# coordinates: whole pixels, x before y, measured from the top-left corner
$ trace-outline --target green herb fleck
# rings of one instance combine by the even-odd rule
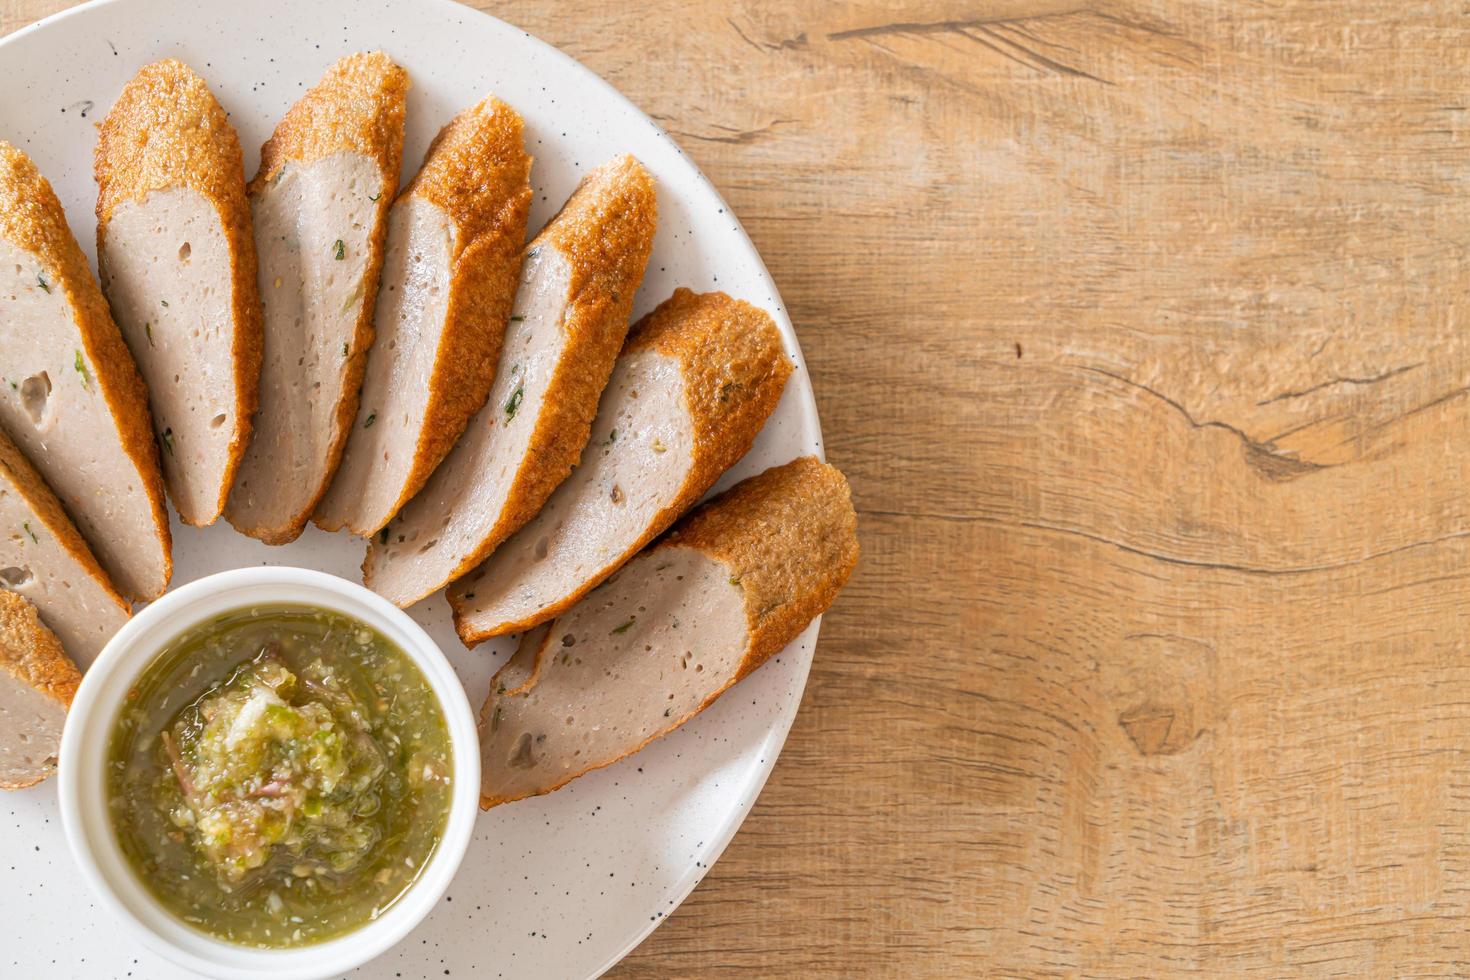
[[[375,412],[368,415],[364,422],[364,429],[370,428],[376,421],[377,417]]]
[[[173,435],[171,427],[165,429],[161,435],[161,443],[170,456],[174,455],[174,450]]]
[[[511,322],[523,322],[526,318],[522,315],[513,315],[509,318]]]
[[[19,390],[18,386],[15,381],[10,381],[9,384],[13,390]]]
[[[29,522],[24,522],[23,526],[27,534],[29,535],[33,542],[38,544],[38,540],[35,534],[32,530]]]
[[[145,332],[150,348],[154,346],[153,337],[150,323],[145,322]]]
[[[534,258],[538,255],[540,251],[540,246],[529,249],[526,254],[527,259]]]
[[[163,300],[161,299],[160,301],[162,306],[166,308],[170,306],[167,300]]]
[[[491,732],[493,733],[498,730],[498,729],[502,715],[502,709],[498,706],[493,715],[491,725]]]
[[[369,195],[369,200],[375,203],[381,199],[381,193],[373,195]]]
[[[633,617],[621,625],[611,630],[610,635],[616,635],[626,633],[634,624],[636,617]]]
[[[504,408],[508,421],[514,418],[523,400],[523,388],[519,385],[505,404]]]
[[[342,346],[342,356],[346,357],[349,353],[349,346],[345,341]]]
[[[50,285],[46,279],[43,272],[37,272],[37,281],[40,288],[48,294],[50,294],[51,290]]]
[[[344,302],[341,308],[342,313],[350,312],[362,298],[364,288],[362,280],[358,280],[351,293]]]
[[[84,389],[90,390],[90,375],[80,350],[75,350],[74,367],[81,377]]]
[[[345,245],[343,239],[337,239],[335,245],[334,256],[336,260],[340,261],[345,259]]]
[[[608,445],[613,445],[616,441],[617,435],[617,431],[614,427],[610,432],[607,442]]]
[[[737,586],[741,585],[741,575],[732,575],[729,579],[729,584],[732,585]]]

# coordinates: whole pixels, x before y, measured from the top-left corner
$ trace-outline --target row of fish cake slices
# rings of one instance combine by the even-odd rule
[[[629,314],[651,250],[658,208],[652,179],[635,159],[621,157],[589,174],[558,215],[523,248],[531,192],[521,119],[489,96],[444,127],[415,179],[397,198],[407,77],[383,54],[343,58],[287,115],[263,149],[260,171],[246,187],[234,132],[202,80],[177,61],[148,66],[130,83],[103,124],[97,152],[99,265],[114,326],[51,194],[54,251],[78,253],[40,262],[63,297],[34,346],[57,349],[56,334],[75,336],[81,393],[107,395],[86,415],[75,390],[37,392],[35,373],[4,365],[25,380],[0,416],[26,437],[65,417],[78,442],[111,448],[130,511],[94,514],[55,455],[43,453],[87,534],[72,533],[38,569],[49,582],[67,554],[94,586],[90,604],[127,612],[107,573],[136,598],[152,598],[167,585],[169,548],[160,482],[187,524],[209,524],[223,512],[238,529],[273,544],[294,540],[308,521],[370,537],[364,581],[402,606],[449,585],[458,630],[467,644],[512,631],[544,638],[554,622],[587,614],[583,600],[687,511],[747,451],[777,402],[791,369],[778,332],[765,312],[721,294],[680,291],[628,331]],[[748,669],[702,671],[690,673],[697,711]],[[661,602],[684,609],[694,576],[651,574]],[[703,635],[736,613],[697,602],[688,610],[694,635]],[[63,633],[77,632],[77,614],[37,587],[38,603]],[[766,536],[808,548],[788,514],[775,514]],[[506,766],[486,734],[487,803],[512,798],[487,787]],[[529,750],[517,741],[509,761],[526,770]],[[109,621],[91,615],[90,650]],[[57,505],[37,527],[67,522]],[[824,471],[796,467],[814,487]],[[851,562],[826,570],[845,581]],[[43,270],[35,287],[54,295]],[[86,548],[92,538],[106,573]],[[6,147],[19,169],[30,162]]]

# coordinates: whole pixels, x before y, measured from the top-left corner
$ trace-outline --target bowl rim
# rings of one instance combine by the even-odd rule
[[[341,974],[376,957],[406,936],[441,901],[466,853],[479,812],[480,756],[476,721],[464,689],[445,653],[407,613],[363,586],[329,573],[292,566],[259,566],[222,571],[185,584],[138,611],[107,644],[84,675],[66,719],[58,759],[58,791],[63,829],[73,857],[97,900],[148,947],[178,965],[224,980],[241,980],[268,975],[279,980],[305,980]],[[454,782],[444,834],[430,859],[411,886],[381,916],[341,936],[318,943],[288,949],[261,949],[217,939],[183,922],[156,899],[121,856],[102,791],[106,745],[124,694],[171,640],[200,623],[230,611],[258,604],[314,605],[355,617],[383,634],[416,663],[443,710],[454,762]]]

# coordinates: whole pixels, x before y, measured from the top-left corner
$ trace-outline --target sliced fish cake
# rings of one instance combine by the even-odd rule
[[[376,333],[359,404],[341,465],[312,519],[325,530],[345,528],[364,536],[377,532],[420,489],[484,401],[491,384],[515,290],[532,194],[529,181],[531,158],[524,150],[521,118],[508,106],[490,96],[454,119],[436,138],[417,177],[393,205],[375,322]]]
[[[353,421],[373,335],[373,322],[389,210],[400,179],[408,76],[385,55],[379,52],[343,57],[290,109],[262,149],[261,167],[250,185],[260,269],[259,282],[264,312],[264,348],[261,375],[261,406],[255,418],[255,430],[225,514],[237,530],[276,545],[298,537],[337,469]]]
[[[495,675],[480,717],[483,808],[552,791],[583,773],[614,763],[686,722],[789,643],[832,603],[854,568],[859,552],[848,484],[837,470],[808,456],[744,481],[689,515],[661,542],[631,560],[617,575],[558,618],[525,634],[514,657]]]
[[[682,288],[633,327],[616,364],[578,466],[534,518],[494,551],[488,560],[447,589],[457,628],[466,645],[503,633],[520,632],[556,616],[605,579],[689,508],[747,451],[777,403],[792,368],[776,326],[762,310],[718,292],[699,295]]]
[[[146,389],[50,185],[22,152],[0,141],[0,356],[0,423],[59,498],[115,586],[132,599],[153,599],[165,591],[171,572],[171,542],[157,450],[150,424]]]
[[[651,177],[635,159],[624,156],[592,172],[527,250],[521,281],[490,396],[454,448],[417,497],[369,545],[364,565],[365,584],[401,606],[410,605],[472,569],[506,538],[534,516],[579,458],[619,348],[627,333],[633,298],[645,270],[656,226],[656,194]]]
[[[261,328],[255,252],[245,192],[241,151],[235,131],[204,81],[181,61],[167,60],[146,66],[127,84],[100,127],[95,157],[98,262],[101,282],[116,321],[148,386],[152,417],[169,495],[184,524],[208,525],[219,517],[249,439],[257,399],[261,344]]]
[[[11,790],[29,787],[47,778],[55,772],[64,720],[80,681],[80,673],[62,649],[56,637],[41,622],[34,607],[17,594],[0,589],[0,789]]]
[[[0,431],[0,590],[11,590],[33,603],[47,626],[57,634],[71,659],[85,669],[131,614],[128,604],[115,590],[58,500],[17,447]]]

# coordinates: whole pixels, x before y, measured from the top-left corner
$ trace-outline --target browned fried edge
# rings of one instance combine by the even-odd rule
[[[410,86],[408,74],[381,51],[346,56],[329,67],[320,81],[289,109],[261,150],[261,166],[247,189],[251,197],[259,196],[289,162],[310,163],[336,153],[356,152],[377,161],[380,183],[363,276],[365,288],[348,355],[342,366],[342,396],[337,403],[322,481],[302,498],[302,505],[287,522],[275,527],[234,525],[237,530],[270,545],[286,544],[298,538],[334,477],[359,407],[360,392],[374,335],[374,316],[387,230],[387,219],[401,175],[407,92]]]
[[[359,513],[327,514],[319,507],[313,521],[329,532],[345,527],[366,538],[376,533],[419,491],[489,395],[519,277],[521,251],[532,198],[529,176],[533,158],[524,149],[522,118],[509,106],[489,95],[448,123],[431,143],[422,168],[396,204],[416,195],[448,214],[455,230],[448,270],[449,296],[414,457],[392,507],[363,523]]]
[[[407,92],[410,86],[408,74],[382,51],[351,54],[333,63],[315,86],[289,108],[261,150],[261,164],[248,189],[252,196],[260,194],[289,162],[309,163],[337,153],[355,152],[375,159],[384,175],[396,175],[379,200],[379,217],[385,218],[397,188],[397,178],[401,165]]]
[[[230,253],[233,336],[231,359],[235,397],[234,422],[217,500],[208,514],[186,515],[175,505],[183,522],[200,526],[212,524],[222,512],[250,439],[259,393],[259,377],[262,352],[262,323],[257,281],[257,261],[250,213],[245,194],[242,154],[236,132],[204,81],[184,63],[171,59],[145,66],[129,81],[101,125],[93,163],[100,194],[96,203],[98,261],[105,250],[106,231],[115,208],[127,201],[143,202],[150,192],[182,186],[197,191],[215,207]]]
[[[130,616],[130,605],[118,592],[45,480],[14,443],[0,430],[0,477],[13,486],[38,521],[103,590],[107,597],[117,604],[125,617]]]
[[[80,673],[62,648],[58,639],[40,620],[35,606],[18,594],[0,588],[0,667],[40,693],[66,707],[70,706],[81,679]],[[19,781],[0,781],[0,789],[9,790],[21,789],[38,783],[52,775],[49,770],[31,779]]]
[[[84,256],[68,228],[62,208],[51,187],[25,154],[4,141],[0,141],[0,218],[0,235],[21,249],[33,253],[61,285],[71,305],[81,341],[99,389],[117,425],[123,451],[135,467],[153,513],[156,538],[162,550],[163,577],[154,590],[133,594],[124,587],[124,594],[143,601],[155,598],[165,590],[172,572],[171,535],[165,509],[161,471],[147,407],[147,391]]]
[[[575,772],[535,793],[504,797],[481,794],[481,809],[554,791],[579,776],[617,762],[686,723],[798,636],[814,618],[829,608],[855,568],[859,555],[855,514],[847,481],[837,469],[812,457],[802,457],[744,481],[692,512],[648,553],[649,559],[659,549],[675,547],[691,548],[725,565],[743,591],[748,637],[745,653],[731,680],[708,694],[700,704],[616,758]],[[481,726],[493,711],[496,689],[509,662],[496,673],[480,715]],[[529,678],[516,691],[533,689],[547,644],[542,642]]]
[[[399,606],[408,606],[478,565],[502,541],[529,520],[570,472],[590,435],[591,424],[618,351],[627,334],[633,300],[651,252],[656,225],[657,201],[653,179],[636,159],[623,155],[589,173],[559,212],[532,243],[527,252],[544,247],[556,248],[570,259],[569,308],[562,325],[567,339],[544,396],[543,408],[498,520],[475,549],[443,581],[420,595],[393,599]],[[372,588],[370,570],[377,541],[370,541],[363,565],[364,581]]]
[[[684,403],[693,424],[693,461],[682,485],[667,505],[655,514],[638,539],[562,598],[521,619],[477,626],[463,594],[465,578],[447,590],[456,629],[467,647],[494,636],[518,632],[555,618],[613,573],[698,501],[727,469],[745,455],[778,402],[792,369],[776,325],[763,310],[719,292],[700,294],[679,287],[671,297],[633,326],[621,357],[650,349],[680,362],[684,383]]]
[[[497,694],[523,695],[529,692],[539,678],[540,669],[544,661],[541,654],[550,638],[550,625],[546,624],[525,633],[511,656],[494,677],[495,684],[494,689]],[[530,657],[530,663],[525,665],[524,676],[518,678],[514,675],[521,669],[522,655],[530,647],[534,647],[536,652]]]

